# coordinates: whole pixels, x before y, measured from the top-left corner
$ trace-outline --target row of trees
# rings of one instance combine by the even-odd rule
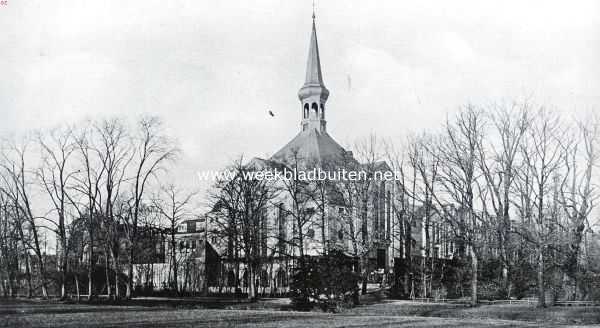
[[[586,238],[593,238],[592,227],[596,222],[591,216],[597,196],[595,170],[598,163],[598,120],[592,116],[583,121],[572,120],[548,109],[522,102],[479,106],[466,106],[446,121],[442,128],[410,136],[404,143],[370,136],[354,144],[353,154],[345,153],[327,162],[311,163],[293,153],[286,165],[290,171],[318,166],[325,169],[367,172],[367,179],[306,182],[296,178],[271,181],[250,179],[247,172],[265,169],[285,169],[271,162],[256,160],[246,164],[239,159],[229,169],[236,173],[216,183],[211,198],[219,234],[228,244],[231,256],[248,264],[251,278],[264,262],[270,262],[278,256],[294,258],[296,267],[301,269],[306,255],[307,236],[312,240],[318,230],[323,244],[322,256],[340,244],[333,241],[332,226],[341,221],[342,238],[346,243],[345,251],[359,260],[358,268],[365,292],[370,256],[387,241],[395,248],[394,253],[416,270],[402,278],[409,280],[420,274],[418,294],[423,297],[433,296],[434,276],[441,280],[444,275],[434,271],[435,244],[439,242],[431,228],[442,229],[447,233],[446,239],[458,246],[453,256],[470,265],[463,270],[470,281],[471,302],[477,305],[480,272],[490,270],[480,264],[498,263],[498,269],[495,273],[496,298],[514,297],[516,286],[522,287],[523,274],[535,276],[535,282],[527,281],[536,288],[540,306],[544,306],[550,289],[555,297],[589,299],[599,274],[597,249]],[[389,223],[380,213],[388,196],[377,181],[371,179],[378,170],[394,170],[397,175],[391,202],[393,209]],[[414,222],[423,220],[424,246],[414,244]],[[266,214],[271,209],[276,209],[277,222],[270,224]],[[343,207],[346,211],[331,213],[330,205]],[[419,263],[411,263],[414,252],[420,253]],[[284,227],[293,227],[291,236]],[[275,239],[276,243],[266,243],[267,238]],[[414,282],[405,281],[404,286],[411,286]]]
[[[174,142],[165,134],[158,118],[143,116],[133,124],[118,118],[84,122],[78,126],[64,126],[47,131],[41,131],[22,137],[3,140],[0,151],[0,286],[5,296],[15,296],[19,291],[19,282],[25,280],[29,297],[38,294],[48,298],[48,286],[51,276],[46,267],[49,262],[56,263],[58,276],[53,279],[59,286],[61,298],[67,297],[67,285],[75,285],[79,298],[81,273],[87,272],[87,294],[90,299],[102,288],[109,296],[130,297],[133,289],[135,245],[140,233],[139,227],[145,224],[157,224],[160,216],[150,214],[156,212],[152,204],[160,184],[158,176],[177,156],[179,151]],[[41,241],[43,237],[55,241],[56,257],[48,255]],[[104,286],[98,286],[96,270],[100,264],[105,270]],[[122,272],[126,272],[125,282],[120,281]],[[124,296],[120,287],[124,284],[126,289]]]
[[[464,249],[464,255],[470,260],[471,302],[476,305],[478,294],[478,273],[485,269],[479,267],[480,260],[498,259],[500,263],[498,297],[511,297],[512,280],[519,279],[518,264],[523,262],[534,265],[539,306],[545,306],[548,286],[552,288],[553,295],[572,299],[589,297],[594,286],[590,281],[598,278],[598,254],[590,254],[591,249],[582,248],[592,226],[598,222],[590,216],[597,196],[595,173],[599,155],[597,151],[599,127],[596,117],[587,117],[585,121],[569,122],[557,113],[542,107],[536,108],[527,103],[513,103],[486,107],[466,106],[453,118],[448,120],[441,131],[429,132],[410,138],[405,152],[391,157],[390,162],[405,173],[406,180],[400,184],[398,224],[409,227],[414,215],[409,209],[416,201],[423,209],[425,228],[431,224],[434,216],[440,218],[449,227]],[[425,253],[427,258],[431,253],[430,236],[426,234]],[[421,295],[430,295],[425,284]]]
[[[394,254],[409,264],[413,274],[400,277],[415,296],[429,297],[443,275],[435,272],[436,239],[432,228],[441,226],[458,246],[454,256],[470,264],[464,270],[470,281],[471,302],[476,305],[481,283],[478,275],[487,271],[491,258],[499,265],[496,275],[498,297],[511,297],[523,274],[534,276],[540,306],[545,304],[548,289],[561,297],[589,299],[599,275],[597,245],[588,242],[595,222],[592,214],[597,196],[595,172],[598,158],[598,121],[592,116],[583,121],[568,120],[552,111],[521,102],[484,107],[465,106],[439,129],[412,136],[402,142],[370,136],[354,144],[353,153],[346,152],[332,160],[313,163],[294,152],[285,167],[296,172],[311,167],[366,172],[366,179],[307,182],[297,178],[275,181],[253,179],[244,173],[267,168],[283,170],[283,165],[258,159],[245,164],[242,158],[228,168],[235,173],[217,181],[210,194],[212,231],[227,250],[223,255],[246,264],[250,298],[257,297],[256,277],[266,263],[279,256],[287,259],[301,273],[311,246],[319,239],[323,242],[322,256],[338,247],[358,260],[356,267],[365,292],[370,260],[377,249],[391,245]],[[28,294],[48,295],[49,274],[44,239],[55,240],[58,281],[61,296],[65,298],[70,280],[78,291],[83,271],[90,299],[99,289],[117,297],[132,295],[137,242],[143,226],[154,225],[169,231],[170,281],[174,281],[176,291],[179,272],[175,231],[177,226],[189,215],[193,194],[164,182],[163,172],[180,154],[174,142],[164,132],[157,117],[142,117],[132,125],[117,119],[88,122],[76,127],[63,127],[3,142],[0,154],[0,284],[5,295],[17,294],[18,281],[26,281]],[[371,178],[382,169],[396,171],[397,179],[384,185]],[[423,221],[424,246],[414,244],[414,222]],[[96,268],[104,268],[104,286],[99,286]],[[277,223],[268,222],[269,211],[276,210]],[[413,262],[412,258],[415,251],[422,254]],[[421,286],[413,287],[416,275]]]

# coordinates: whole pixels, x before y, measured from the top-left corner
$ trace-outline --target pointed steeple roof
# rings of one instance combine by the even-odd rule
[[[311,96],[318,96],[325,102],[329,96],[329,92],[325,86],[323,80],[320,59],[319,49],[318,45],[314,12],[313,11],[311,37],[310,41],[305,81],[298,94],[299,98],[301,101]]]
[[[298,94],[300,100],[302,104],[301,108],[302,112],[301,131],[287,144],[272,156],[271,160],[276,162],[285,163],[296,156],[306,163],[321,163],[326,160],[338,157],[347,152],[327,133],[325,126],[325,106],[329,93],[323,82],[316,30],[315,17],[313,12],[312,29],[309,50],[305,82]]]
[[[308,59],[306,72],[305,85],[319,85],[324,86],[323,81],[320,60],[318,44],[316,31],[315,18],[314,12],[313,14],[311,39],[310,41]]]

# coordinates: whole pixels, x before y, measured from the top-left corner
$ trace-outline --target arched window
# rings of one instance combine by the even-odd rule
[[[314,112],[314,117],[316,118],[320,117],[318,115],[318,107],[317,103],[312,103],[312,109]]]
[[[343,229],[340,229],[338,232],[338,239],[341,241],[343,241],[344,237],[344,233]]]
[[[309,112],[309,105],[307,102],[304,106],[304,111],[303,118],[306,118],[304,119],[308,118]]]
[[[321,113],[321,119],[324,119],[325,118],[325,114],[324,105],[322,104],[320,105]]]

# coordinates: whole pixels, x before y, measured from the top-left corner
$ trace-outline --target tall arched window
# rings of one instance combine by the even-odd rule
[[[303,117],[304,119],[308,118],[309,112],[309,105],[307,102],[304,106],[304,110]]]
[[[325,114],[324,105],[322,104],[320,105],[321,109],[320,107],[321,111],[321,119],[324,119],[325,118]]]
[[[316,118],[320,117],[318,115],[318,107],[317,103],[312,103],[312,109],[314,112],[314,117]]]

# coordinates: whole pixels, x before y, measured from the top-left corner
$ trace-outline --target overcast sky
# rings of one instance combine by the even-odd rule
[[[311,25],[311,1],[186,1],[144,0],[60,1],[8,0],[8,5],[0,8],[0,134],[76,121],[89,117],[149,113],[161,115],[171,133],[178,138],[184,153],[176,177],[190,182],[197,170],[218,169],[240,155],[266,157],[278,150],[299,131],[300,104],[296,94],[303,82]],[[328,102],[328,132],[344,146],[373,131],[384,137],[401,138],[409,132],[441,125],[447,114],[463,104],[529,98],[567,112],[600,109],[600,1],[348,1],[317,1],[317,27],[324,81],[331,93]],[[277,115],[271,118],[266,111],[271,110]]]

